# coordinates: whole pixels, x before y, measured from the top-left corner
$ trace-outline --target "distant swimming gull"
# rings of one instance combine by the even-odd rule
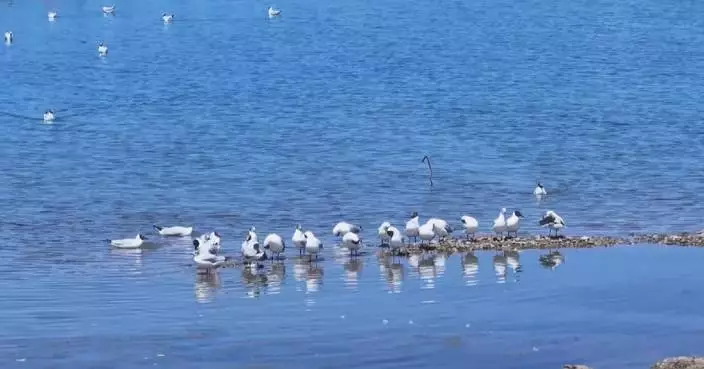
[[[356,255],[361,247],[361,240],[357,233],[349,232],[343,236],[342,242],[343,246],[349,250],[351,255]]]
[[[313,232],[307,230],[304,234],[306,238],[306,242],[305,249],[311,259],[314,254],[317,261],[318,255],[320,251],[323,247],[322,242],[315,236]]]
[[[164,23],[170,23],[173,21],[174,15],[172,14],[162,13],[162,19]]]
[[[292,240],[295,247],[299,249],[299,255],[302,255],[306,245],[306,238],[304,233],[303,232],[300,224],[299,223],[296,227],[296,228],[292,237]]]
[[[377,233],[380,239],[381,245],[383,245],[388,244],[390,237],[387,232],[388,228],[392,226],[391,225],[390,222],[386,221],[379,226]]]
[[[460,219],[463,224],[468,240],[469,238],[470,233],[471,234],[473,238],[478,229],[478,221],[473,217],[466,215],[461,217],[461,219]]]
[[[499,216],[495,219],[492,228],[493,231],[503,237],[503,233],[506,232],[506,223],[505,214],[506,210],[505,208],[501,208]]]
[[[8,31],[4,33],[4,39],[5,43],[10,44],[13,42],[14,38],[13,33],[10,31]]]
[[[419,235],[419,231],[420,225],[419,220],[419,216],[417,212],[413,212],[410,217],[406,224],[405,229],[405,233],[408,238],[413,238],[416,242]]]
[[[282,252],[284,252],[285,248],[285,244],[283,238],[277,234],[273,233],[268,235],[267,235],[264,241],[264,248],[270,250],[272,254],[272,260],[274,257],[278,258]]]
[[[518,235],[518,231],[520,227],[520,218],[524,218],[523,217],[519,210],[515,210],[511,216],[506,220],[506,231],[509,237],[511,233],[514,233],[517,238]]]
[[[111,246],[118,248],[129,249],[133,249],[140,248],[144,242],[147,238],[139,233],[135,238],[127,239],[108,240]]]
[[[100,56],[107,56],[108,52],[108,47],[102,42],[100,42],[97,49]]]
[[[272,7],[269,7],[268,10],[268,16],[271,17],[275,17],[280,15],[281,14],[281,10],[276,9]]]
[[[104,14],[114,14],[115,10],[115,5],[111,5],[113,6],[102,6],[102,8],[101,9]]]
[[[156,225],[152,226],[160,235],[165,236],[191,236],[193,229],[193,227],[173,226],[168,227],[164,227]]]
[[[332,231],[333,235],[341,237],[350,232],[354,233],[358,233],[361,231],[361,227],[344,221],[337,224],[336,224]]]
[[[543,185],[539,182],[538,181],[537,185],[534,190],[533,193],[536,197],[541,197],[547,195],[547,192]]]
[[[47,110],[43,115],[43,121],[46,122],[53,122],[55,119],[55,115],[53,111],[51,110]]]
[[[53,21],[57,18],[58,14],[56,11],[49,11],[48,14],[48,19],[49,21]]]
[[[558,214],[551,210],[548,210],[539,222],[539,226],[548,227],[549,231],[549,237],[554,229],[555,231],[555,236],[557,236],[558,231],[566,226],[566,225],[562,217],[561,218]]]

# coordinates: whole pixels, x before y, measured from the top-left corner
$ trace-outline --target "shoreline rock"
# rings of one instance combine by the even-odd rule
[[[651,369],[704,369],[704,357],[696,357],[692,356],[690,357],[682,356],[680,357],[673,357],[667,358],[658,362],[651,367]]]

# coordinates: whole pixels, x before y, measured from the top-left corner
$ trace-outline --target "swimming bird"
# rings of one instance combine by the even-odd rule
[[[108,47],[102,42],[100,42],[97,49],[100,56],[107,56],[108,52]]]
[[[51,110],[47,110],[43,115],[43,121],[46,122],[53,122],[55,119],[55,115],[53,111]]]
[[[57,18],[58,14],[56,11],[49,11],[48,14],[48,19],[49,21],[53,21]]]
[[[517,234],[520,227],[520,219],[524,217],[523,216],[519,210],[515,210],[512,214],[506,221],[506,231],[509,237],[511,233],[514,233],[517,238],[518,236]]]
[[[503,233],[506,232],[506,221],[505,214],[506,210],[505,208],[501,208],[499,216],[495,219],[492,228],[493,231],[503,237]]]
[[[164,23],[170,23],[173,21],[174,15],[172,14],[162,13],[162,19]]]
[[[389,242],[389,246],[392,252],[392,255],[397,253],[404,245],[404,241],[401,232],[395,227],[392,226],[387,229],[387,233],[390,238]]]
[[[468,240],[471,233],[473,239],[478,229],[478,221],[473,217],[466,215],[461,217],[461,221],[465,229],[465,232],[467,236]]]
[[[419,227],[418,232],[420,240],[421,240],[421,245],[424,241],[428,241],[429,244],[435,236],[435,234],[436,236],[434,223],[426,222],[426,223]]]
[[[299,223],[296,227],[296,228],[292,237],[292,240],[295,247],[299,249],[299,255],[302,255],[306,245],[306,238],[304,233],[303,232],[300,224]]]
[[[314,254],[317,262],[318,254],[323,247],[322,242],[315,236],[313,232],[307,230],[304,234],[306,239],[305,249],[311,259]]]
[[[390,222],[386,221],[379,226],[378,231],[378,235],[380,239],[381,245],[385,245],[388,244],[390,238],[387,232],[388,228],[392,226],[391,225]]]
[[[255,232],[254,231],[254,227],[251,227],[242,243],[241,247],[241,251],[242,255],[245,260],[255,260],[257,261],[266,259],[266,253],[262,250],[260,246]]]
[[[351,255],[357,255],[360,248],[362,244],[359,236],[356,233],[350,232],[343,236],[342,241],[343,246],[349,250]]]
[[[111,5],[113,6],[102,6],[101,10],[102,10],[103,13],[107,15],[108,14],[114,14],[115,10],[115,5]]]
[[[419,235],[419,231],[420,225],[419,220],[419,216],[417,212],[413,212],[410,218],[407,222],[405,228],[405,233],[408,238],[413,238],[416,242]]]
[[[272,7],[269,7],[268,10],[268,16],[272,18],[280,15],[281,14],[281,10],[276,9]]]
[[[361,231],[361,227],[350,223],[346,222],[343,221],[336,224],[332,231],[333,235],[341,237],[350,232],[354,233],[358,233]]]
[[[139,233],[135,238],[125,239],[112,240],[108,240],[111,246],[118,248],[129,249],[133,249],[140,248],[144,242],[147,238]]]
[[[277,234],[273,233],[268,235],[267,235],[264,241],[264,250],[269,249],[272,253],[272,260],[279,257],[281,253],[285,251],[285,244],[283,238]]]
[[[558,231],[566,226],[566,225],[562,217],[561,218],[558,214],[551,210],[548,210],[539,222],[539,226],[548,227],[549,231],[549,237],[554,229],[555,231],[555,236],[557,236]]]
[[[533,193],[536,197],[541,197],[547,195],[547,192],[543,185],[539,182],[538,181],[537,185],[534,190]]]
[[[4,40],[6,44],[10,44],[13,42],[14,38],[13,33],[10,31],[8,31],[4,33]]]
[[[206,269],[217,268],[225,264],[228,258],[224,256],[220,256],[212,253],[211,249],[206,244],[202,244],[200,239],[193,239],[194,249],[194,255],[193,259],[197,267]]]
[[[440,237],[441,240],[444,240],[450,234],[454,231],[447,221],[437,218],[431,218],[426,222],[433,225],[433,229],[436,235]]]
[[[168,227],[162,227],[157,225],[153,225],[153,227],[160,235],[165,236],[190,236],[193,230],[193,227],[174,226]]]

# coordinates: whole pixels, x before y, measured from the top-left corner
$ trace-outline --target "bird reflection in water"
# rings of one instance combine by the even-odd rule
[[[404,267],[400,260],[392,256],[384,255],[380,255],[379,261],[380,269],[382,273],[382,277],[386,282],[390,293],[401,293],[403,281],[405,274]]]
[[[307,306],[310,307],[316,303],[314,296],[315,293],[319,291],[321,284],[322,286],[323,275],[324,275],[322,266],[320,264],[313,262],[308,265],[308,267],[305,280],[306,292],[307,297],[305,301]]]
[[[418,263],[418,271],[421,281],[424,282],[420,289],[431,289],[435,288],[435,280],[437,276],[436,270],[435,257],[431,255],[425,256],[421,257]]]
[[[126,259],[131,260],[137,269],[131,270],[135,274],[140,274],[143,260],[143,257],[146,250],[140,249],[123,249],[111,248],[110,251],[111,254]]]
[[[479,269],[478,263],[478,259],[472,252],[468,252],[462,256],[461,260],[463,269],[463,273],[465,280],[465,284],[468,286],[474,286],[478,284],[478,280],[477,277]]]
[[[505,251],[504,254],[508,266],[512,271],[512,275],[514,279],[514,282],[518,282],[520,279],[520,274],[522,270],[520,263],[520,256],[518,250],[511,250],[509,251]]]
[[[539,262],[542,267],[547,268],[554,270],[560,265],[564,262],[564,256],[558,251],[551,251],[547,254],[541,255],[539,258]]]
[[[502,254],[498,254],[493,256],[493,263],[494,269],[497,279],[497,283],[502,284],[506,282],[507,262],[507,257]]]
[[[272,295],[279,294],[281,291],[281,286],[285,278],[285,274],[286,268],[284,262],[276,262],[271,265],[266,274],[267,282],[267,294]]]
[[[196,273],[196,278],[194,287],[196,299],[197,302],[202,303],[207,303],[212,301],[215,295],[215,293],[221,286],[221,282],[219,272],[215,270],[208,272],[198,270]]]
[[[352,257],[347,260],[344,264],[344,275],[345,287],[357,290],[358,284],[359,274],[362,270],[363,264],[361,259],[356,257]]]
[[[251,298],[255,298],[260,296],[262,289],[266,288],[267,280],[267,275],[255,262],[244,264],[241,273],[241,282],[243,286],[247,291],[247,297]]]
[[[434,258],[434,264],[436,271],[436,273],[438,277],[443,276],[446,268],[446,263],[448,256],[448,254],[442,253],[438,253]]]

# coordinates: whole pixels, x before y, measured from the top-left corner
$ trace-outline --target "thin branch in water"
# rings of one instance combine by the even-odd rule
[[[429,171],[429,178],[431,187],[433,186],[432,173],[432,168],[431,164],[430,159],[427,155],[425,155],[422,160],[422,162],[426,162],[427,160],[427,163]]]

